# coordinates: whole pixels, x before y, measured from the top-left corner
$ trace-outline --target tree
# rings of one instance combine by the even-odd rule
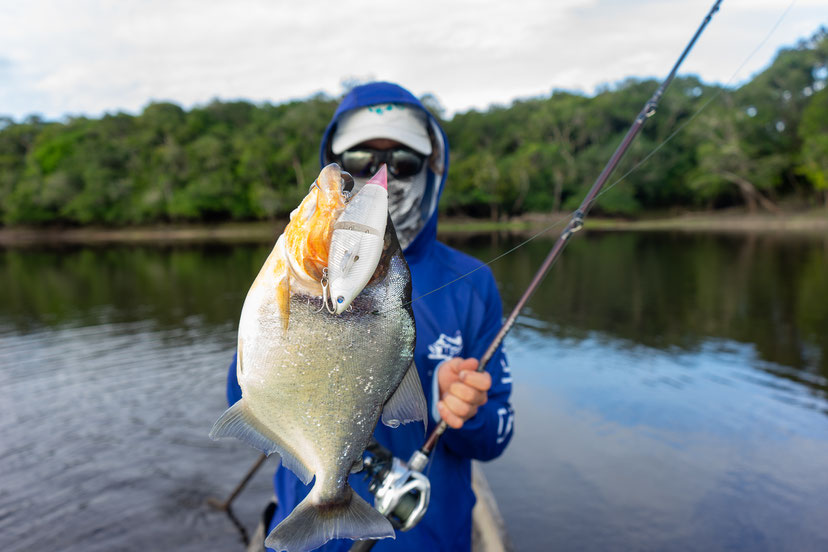
[[[815,189],[822,192],[824,205],[828,208],[828,88],[824,88],[815,94],[803,112],[803,118],[798,130],[802,143],[797,171],[811,181]]]
[[[318,173],[319,141],[338,101],[321,94],[303,100],[271,105],[216,100],[188,111],[172,103],[151,103],[137,116],[121,113],[49,123],[35,115],[19,123],[0,117],[0,215],[4,224],[132,224],[165,221],[272,219],[289,215]],[[828,100],[825,89],[828,78],[828,31],[821,29],[811,37],[779,52],[772,65],[737,89],[725,91],[704,84],[696,77],[677,77],[659,105],[658,116],[648,121],[609,183],[629,173],[621,184],[602,194],[594,209],[605,214],[635,216],[645,210],[705,205],[712,208],[740,204],[751,210],[774,209],[777,202],[793,200],[828,202],[828,127]],[[498,219],[531,211],[575,209],[659,82],[652,79],[625,79],[592,97],[556,89],[549,95],[461,113],[443,122],[451,147],[450,176],[440,207],[446,212]],[[680,133],[673,135],[713,94],[722,92],[721,101],[711,104]],[[437,97],[427,93],[421,100],[441,119],[444,113]]]
[[[777,210],[775,204],[762,194],[754,183],[759,181],[766,189],[775,186],[775,174],[781,167],[782,160],[778,154],[758,159],[748,154],[751,147],[739,131],[739,121],[746,115],[734,111],[732,99],[726,95],[724,109],[714,108],[700,116],[694,130],[699,138],[697,149],[698,165],[691,178],[691,185],[698,190],[702,197],[713,201],[727,194],[728,186],[735,186],[749,211],[754,212],[760,207],[773,211]]]

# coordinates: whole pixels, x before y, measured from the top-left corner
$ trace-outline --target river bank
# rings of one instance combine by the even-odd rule
[[[679,214],[645,216],[639,219],[626,219],[591,216],[587,217],[584,230],[611,231],[671,231],[729,233],[781,232],[788,233],[828,233],[828,209],[818,209],[772,213],[749,213],[743,210],[732,209],[721,211],[692,212]],[[490,221],[466,218],[447,218],[441,221],[440,232],[537,231],[552,227],[562,228],[569,221],[570,213],[531,213],[506,221]]]
[[[270,221],[236,222],[213,224],[170,224],[116,228],[100,227],[22,227],[0,228],[0,246],[125,243],[248,242],[272,242],[281,232],[287,220]],[[779,213],[749,213],[737,210],[689,213],[671,216],[654,216],[633,220],[593,217],[587,219],[584,229],[598,231],[665,231],[731,233],[822,233],[828,235],[828,209]],[[522,234],[562,228],[569,219],[569,213],[532,213],[506,220],[496,221],[459,217],[443,217],[438,232],[444,234],[494,232]]]

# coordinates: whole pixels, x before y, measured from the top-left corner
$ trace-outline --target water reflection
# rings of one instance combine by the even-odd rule
[[[763,359],[828,377],[828,239],[782,238],[771,236],[735,236],[593,232],[575,238],[531,301],[526,314],[546,322],[544,326],[560,337],[577,337],[593,330],[657,348],[692,347],[713,336],[754,344]],[[213,324],[235,320],[247,289],[269,251],[270,245],[204,245],[175,247],[124,247],[38,249],[9,249],[0,251],[0,320],[16,325],[22,331],[38,325],[83,324],[98,321],[151,320],[163,327],[175,327],[194,314]],[[505,309],[514,304],[548,250],[551,240],[539,238],[491,265],[502,291]],[[479,258],[492,259],[519,242],[518,238],[484,236],[448,238],[450,243]]]
[[[696,235],[657,233],[590,233],[574,239],[530,302],[526,316],[543,321],[541,327],[555,336],[582,338],[594,332],[661,349],[693,349],[713,338],[752,344],[762,360],[796,369],[777,373],[824,392],[828,366],[828,238],[798,238],[754,235],[746,236]],[[552,244],[548,239],[538,239],[490,266],[501,287],[506,308],[515,303]],[[492,259],[516,242],[511,237],[494,244],[492,240],[476,238],[463,242],[464,249],[480,259]]]
[[[138,320],[147,320],[161,328],[179,327],[192,317],[198,317],[208,324],[222,324],[236,320],[248,287],[271,248],[265,245],[240,247],[201,245],[176,247],[134,247],[19,249],[0,250],[0,322],[13,325],[23,332],[40,326],[81,325]]]
[[[828,487],[824,464],[828,442],[828,239],[664,234],[591,233],[576,237],[534,297],[507,341],[514,375],[515,438],[503,457],[485,467],[517,549],[827,549],[824,500]],[[224,407],[224,378],[245,293],[269,251],[270,244],[0,250],[0,382],[9,400],[0,401],[0,548],[13,551],[56,547],[63,550],[240,549],[237,529],[203,504],[207,495],[225,496],[255,457],[255,452],[234,442],[212,443],[205,435]],[[552,243],[539,238],[491,265],[507,308],[515,303]],[[455,246],[479,258],[492,259],[519,242],[509,235],[449,239]],[[239,518],[250,531],[271,490],[265,469],[237,504]]]
[[[608,550],[818,550],[828,544],[828,531],[817,520],[825,511],[822,493],[828,491],[828,478],[821,466],[828,451],[828,427],[824,416],[782,400],[754,377],[747,351],[738,347],[724,353],[716,344],[697,351],[678,353],[593,339],[549,339],[535,329],[518,328],[511,357],[516,377],[514,400],[518,406],[515,439],[502,459],[485,470],[501,502],[509,529],[522,546],[517,549]],[[801,385],[786,390],[786,397],[804,397]]]
[[[825,396],[828,364],[828,239],[766,236],[734,236],[655,233],[592,233],[575,238],[533,297],[521,321],[561,338],[584,338],[593,332],[660,349],[693,349],[714,338],[752,344],[760,358],[769,362],[775,376],[796,380]],[[0,250],[0,322],[24,333],[42,325],[84,325],[141,320],[149,321],[159,328],[185,327],[196,316],[204,324],[224,324],[236,321],[246,290],[270,250],[270,244],[242,246],[212,245],[169,247],[137,247],[13,249]],[[502,291],[505,310],[514,305],[551,245],[551,236],[535,240],[490,265]],[[481,259],[491,260],[521,242],[519,238],[494,235],[450,236],[448,242]]]

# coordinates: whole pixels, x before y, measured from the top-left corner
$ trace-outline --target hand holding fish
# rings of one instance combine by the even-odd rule
[[[477,372],[478,360],[472,358],[466,359],[455,357],[444,362],[439,366],[437,374],[440,397],[438,404],[438,410],[443,420],[451,427],[455,429],[461,428],[463,424],[477,413],[478,408],[487,402],[487,394],[492,385],[491,375],[487,372]]]

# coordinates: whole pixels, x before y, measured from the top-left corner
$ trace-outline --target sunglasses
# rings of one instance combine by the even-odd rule
[[[402,147],[391,148],[393,149],[381,150],[370,148],[358,148],[347,150],[339,155],[339,160],[343,169],[355,177],[369,177],[376,173],[384,162],[387,166],[388,172],[395,178],[404,178],[412,176],[420,172],[425,161],[426,157],[408,148]]]

